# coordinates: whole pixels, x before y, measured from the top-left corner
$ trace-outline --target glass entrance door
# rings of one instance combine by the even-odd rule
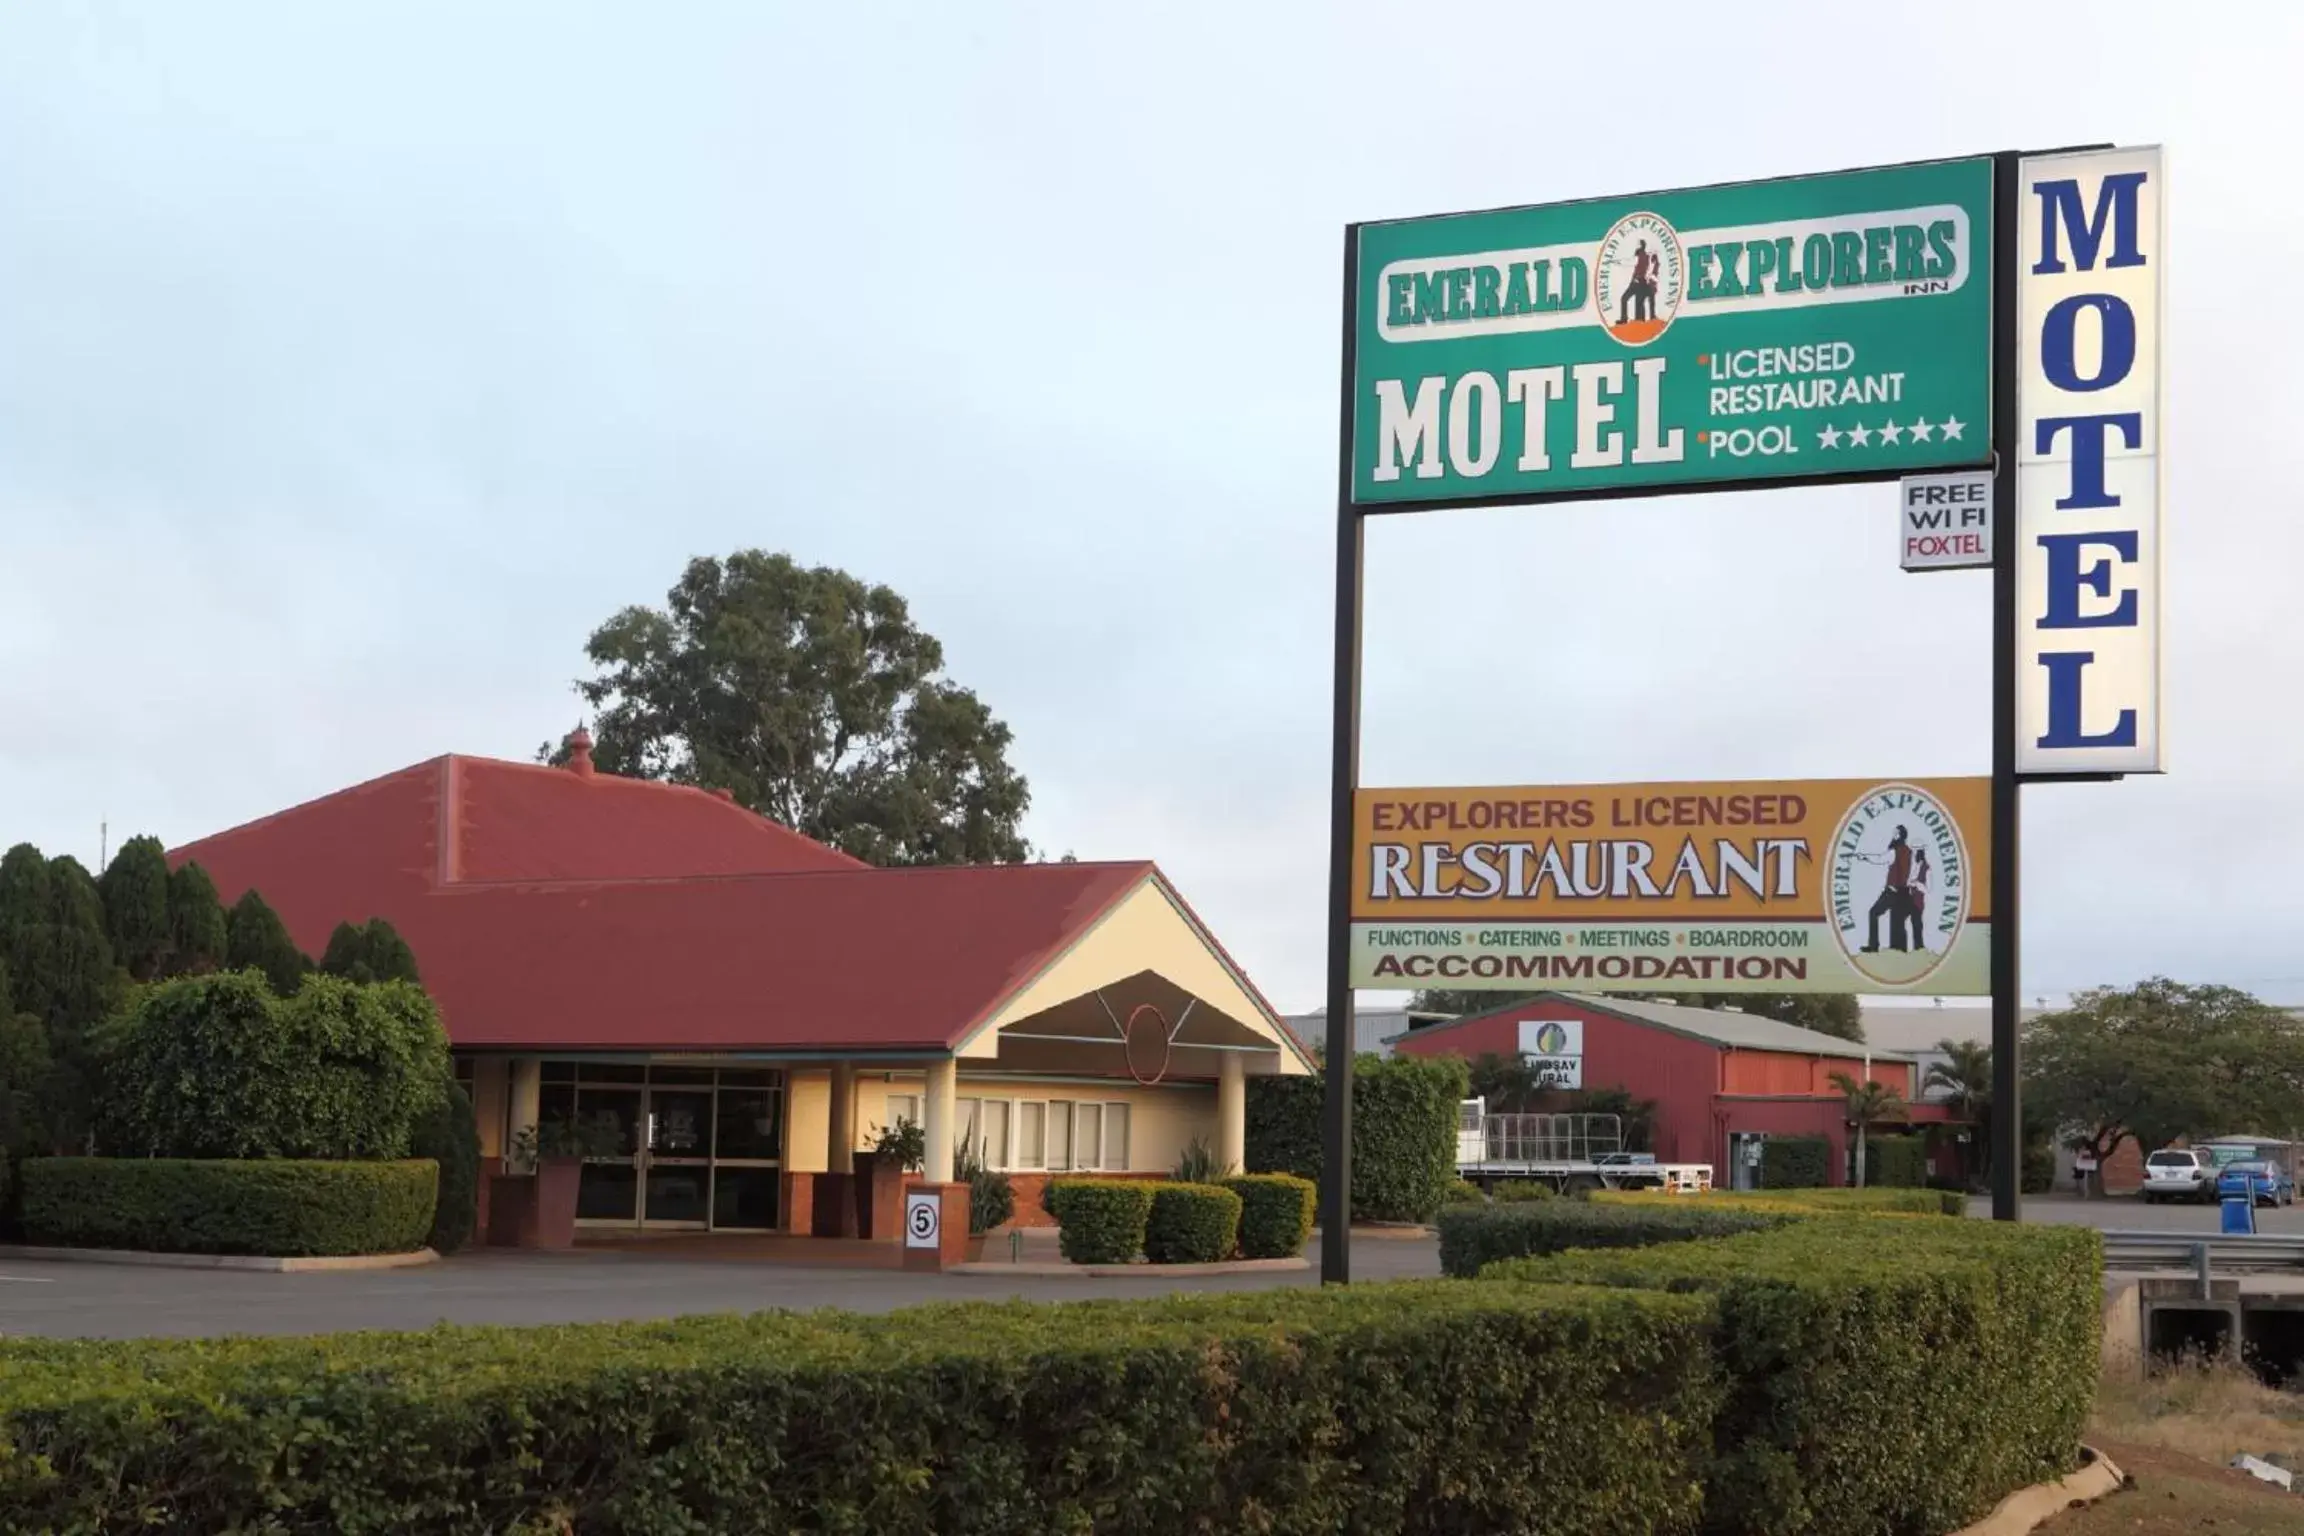
[[[656,1069],[648,1091],[642,1225],[652,1227],[705,1227],[710,1220],[711,1204],[714,1095],[709,1068],[696,1073],[702,1084],[658,1084],[653,1078],[671,1075],[675,1069]]]
[[[598,1154],[585,1157],[579,1172],[577,1213],[578,1220],[629,1223],[635,1221],[639,1181],[640,1142],[644,1091],[641,1086],[580,1080],[574,1112],[582,1122],[599,1129]]]
[[[539,1119],[548,1124],[579,1123],[592,1133],[593,1154],[585,1157],[579,1174],[577,1219],[590,1229],[774,1230],[779,1218],[785,1076],[776,1069],[548,1060],[543,1063]]]

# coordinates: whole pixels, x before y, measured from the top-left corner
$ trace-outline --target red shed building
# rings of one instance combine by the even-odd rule
[[[1711,1163],[1721,1187],[1752,1187],[1761,1143],[1771,1136],[1821,1136],[1830,1142],[1832,1181],[1842,1182],[1852,1138],[1844,1095],[1830,1080],[1835,1073],[1879,1081],[1904,1096],[1912,1128],[1945,1123],[1952,1117],[1941,1105],[1917,1103],[1916,1063],[1907,1055],[1879,1052],[1828,1034],[1745,1013],[1579,994],[1547,993],[1484,1013],[1416,1029],[1394,1040],[1394,1050],[1416,1055],[1511,1056],[1531,1053],[1543,1024],[1576,1025],[1544,1036],[1556,1046],[1573,1041],[1582,1088],[1619,1088],[1656,1105],[1653,1151],[1661,1162]],[[1954,1172],[1948,1151],[1943,1173]]]

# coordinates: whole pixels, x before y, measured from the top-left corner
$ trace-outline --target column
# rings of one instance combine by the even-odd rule
[[[532,1131],[538,1128],[540,1116],[541,1059],[537,1057],[518,1057],[511,1062],[509,1134],[516,1144],[524,1130]],[[506,1147],[506,1156],[511,1156],[511,1146]]]
[[[1217,1093],[1218,1159],[1227,1175],[1245,1173],[1245,1096],[1244,1063],[1242,1054],[1236,1051],[1221,1052]]]
[[[953,1176],[956,1123],[956,1061],[948,1057],[927,1064],[923,1113],[926,1144],[924,1175],[928,1181],[938,1183],[950,1182]]]
[[[827,1171],[836,1174],[851,1174],[854,1168],[853,1155],[856,1141],[854,1112],[856,1097],[854,1068],[851,1063],[839,1062],[832,1065],[828,1119]]]

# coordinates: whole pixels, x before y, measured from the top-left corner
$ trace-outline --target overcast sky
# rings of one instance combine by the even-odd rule
[[[2289,275],[2304,241],[2293,159],[2304,132],[2304,7],[2089,3],[1747,13],[1710,6],[1224,5],[782,5],[12,2],[0,11],[0,836],[95,860],[99,822],[180,842],[445,751],[523,758],[574,722],[585,634],[621,604],[659,600],[688,557],[757,544],[893,585],[1015,734],[1036,844],[1086,857],[1155,857],[1282,1009],[1316,1005],[1322,971],[1340,228],[1350,221],[2079,141],[2170,146],[2169,777],[2027,793],[2025,989],[2035,994],[2165,972],[2304,1001],[2304,638],[2295,615],[2304,526],[2288,454],[2304,418]],[[1899,574],[1886,486],[1384,519],[1370,530],[1365,781],[1398,784],[1948,774],[1988,769],[1988,576]]]

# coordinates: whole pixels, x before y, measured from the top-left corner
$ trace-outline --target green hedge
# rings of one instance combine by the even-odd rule
[[[1460,1057],[1360,1056],[1355,1063],[1352,1109],[1352,1212],[1355,1219],[1425,1221],[1443,1206],[1455,1177],[1459,1104],[1468,1092],[1468,1068]],[[1323,1163],[1321,1125],[1324,1079],[1318,1076],[1265,1077],[1248,1080],[1246,1108],[1246,1159],[1249,1172],[1286,1172],[1318,1184]]]
[[[1217,1263],[1230,1259],[1238,1243],[1243,1211],[1242,1196],[1224,1187],[1198,1183],[1174,1182],[1156,1184],[1145,1228],[1143,1252],[1153,1264]]]
[[[438,1186],[432,1226],[424,1245],[445,1256],[460,1250],[472,1237],[477,1218],[480,1148],[474,1107],[461,1084],[450,1080],[437,1107],[416,1127],[411,1151],[415,1157],[432,1159],[438,1166]]]
[[[1642,1247],[1758,1230],[1801,1219],[1796,1213],[1700,1206],[1689,1200],[1674,1205],[1624,1204],[1556,1200],[1475,1207],[1450,1207],[1438,1217],[1440,1257],[1444,1274],[1468,1279],[1496,1261],[1581,1248]]]
[[[1761,1148],[1760,1182],[1767,1189],[1819,1188],[1830,1184],[1830,1143],[1826,1138],[1802,1136],[1785,1137],[1771,1136],[1763,1140]]]
[[[409,982],[359,986],[327,975],[310,978],[292,997],[276,997],[261,972],[250,970],[179,978],[138,989],[132,1008],[108,1035],[99,1104],[99,1149],[112,1156],[199,1159],[395,1160],[409,1157],[416,1128],[436,1108],[451,1071],[447,1038],[430,999]]]
[[[879,1317],[819,1310],[635,1324],[196,1341],[0,1341],[0,1530],[327,1531],[369,1536],[415,1531],[827,1532],[853,1536],[1000,1536],[1015,1531],[1169,1533],[1254,1530],[1267,1536],[1532,1531],[1558,1536],[1691,1536],[1709,1427],[1722,1404],[1701,1297],[1430,1281],[1125,1302],[939,1305]]]
[[[1058,1223],[1060,1252],[1067,1261],[1079,1264],[1117,1264],[1131,1262],[1143,1249],[1156,1187],[1154,1180],[1069,1179],[1049,1181],[1048,1206]]]
[[[1731,1394],[1712,1431],[1718,1457],[1707,1478],[1705,1529],[1723,1536],[1835,1536],[1846,1531],[1931,1536],[1979,1518],[2009,1491],[2069,1472],[2094,1399],[2101,1328],[2101,1239],[2089,1229],[1824,1216],[1735,1237],[1624,1252],[1576,1252],[1501,1263],[1484,1272],[1489,1278],[1707,1293],[1717,1305],[1716,1357]]]
[[[1966,1216],[1969,1204],[1964,1192],[1927,1189],[1863,1189],[1842,1187],[1823,1189],[1768,1190],[1744,1192],[1714,1191],[1697,1196],[1656,1191],[1602,1191],[1589,1197],[1594,1203],[1624,1206],[1751,1210],[1797,1213],[1849,1213]]]
[[[1290,1258],[1301,1254],[1311,1232],[1317,1195],[1315,1184],[1284,1173],[1241,1176],[1225,1180],[1224,1186],[1242,1199],[1239,1229],[1240,1253],[1246,1259]]]
[[[439,1168],[428,1159],[395,1162],[209,1161],[73,1157],[38,1159],[25,1164],[22,1192],[25,1228],[30,1243],[149,1251],[287,1256],[331,1256],[409,1252],[423,1247],[434,1217]]]
[[[1911,1135],[1875,1136],[1867,1137],[1866,1182],[1869,1186],[1888,1188],[1923,1188],[1929,1179],[1925,1138]]]

